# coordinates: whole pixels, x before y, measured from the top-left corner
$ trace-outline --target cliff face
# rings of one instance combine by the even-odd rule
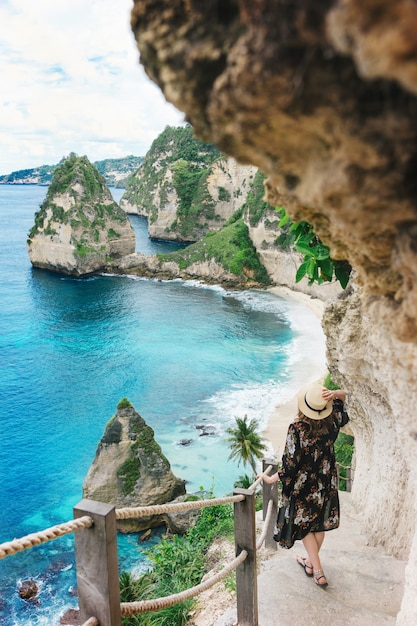
[[[95,459],[90,468],[83,485],[83,497],[113,504],[119,508],[156,505],[169,502],[185,493],[185,481],[174,476],[169,463],[155,440],[153,431],[128,401],[120,401],[116,414],[108,424],[98,446]],[[126,532],[137,531],[160,525],[166,519],[160,515],[152,518],[143,518],[135,520],[118,520],[119,529]]]
[[[256,167],[238,165],[234,159],[222,156],[217,149],[194,138],[191,127],[181,128],[168,128],[154,141],[142,165],[131,179],[125,193],[120,201],[120,205],[126,212],[148,217],[148,230],[151,237],[157,239],[193,242],[202,238],[206,233],[219,230],[235,211],[241,208],[256,171]]]
[[[271,208],[265,211],[260,220],[253,226],[250,219],[245,220],[248,226],[250,237],[259,255],[260,260],[274,285],[285,286],[295,291],[326,301],[342,293],[342,289],[338,281],[325,282],[319,286],[316,282],[309,286],[307,277],[303,277],[301,281],[295,283],[296,272],[303,259],[302,255],[293,250],[284,250],[276,244],[276,240],[282,231],[278,227],[279,220],[275,211]]]
[[[323,320],[328,344],[328,363],[334,380],[351,392],[351,423],[356,445],[356,472],[352,496],[375,545],[382,545],[390,552],[410,558],[406,573],[406,588],[397,625],[416,623],[415,582],[417,575],[416,493],[417,479],[417,427],[415,413],[417,378],[417,200],[416,174],[417,154],[417,14],[414,4],[404,0],[344,0],[324,2],[271,3],[263,0],[228,3],[188,3],[186,12],[181,0],[136,0],[132,13],[132,25],[146,72],[162,89],[167,99],[187,115],[197,135],[243,163],[252,163],[268,176],[268,202],[285,207],[293,220],[310,222],[335,259],[347,259],[355,270],[350,292],[330,305]]]
[[[85,157],[78,157],[72,155],[56,169],[45,199],[35,217],[35,224],[30,232],[27,244],[29,256],[33,266],[75,276],[82,276],[105,269],[108,261],[135,252],[135,233],[126,215],[114,201],[104,179]]]

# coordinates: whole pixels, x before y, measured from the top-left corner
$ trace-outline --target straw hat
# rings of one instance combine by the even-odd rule
[[[306,386],[301,389],[298,394],[298,408],[304,415],[314,420],[320,420],[329,416],[333,409],[333,403],[331,399],[327,403],[322,397],[323,385],[317,383],[313,383]]]

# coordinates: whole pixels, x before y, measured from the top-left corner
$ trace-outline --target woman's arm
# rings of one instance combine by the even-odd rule
[[[269,475],[262,472],[262,473],[257,474],[257,478],[262,478],[263,482],[267,482],[265,483],[270,484],[277,482],[279,479],[279,477],[278,472],[269,477]]]

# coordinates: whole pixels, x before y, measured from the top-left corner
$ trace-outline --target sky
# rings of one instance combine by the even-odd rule
[[[129,23],[133,0],[0,0],[0,176],[16,170],[57,163],[71,152],[88,157],[90,161],[123,157],[129,155],[144,156],[154,140],[167,125],[177,126],[183,124],[185,116],[165,100],[159,88],[148,79],[139,61],[139,54]]]

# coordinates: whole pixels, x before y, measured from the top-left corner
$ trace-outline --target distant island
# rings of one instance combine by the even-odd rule
[[[130,155],[123,158],[113,159],[107,159],[100,161],[95,161],[93,165],[105,179],[108,186],[121,188],[125,188],[129,179],[137,170],[143,161],[143,157]],[[36,168],[19,170],[6,175],[0,175],[0,184],[25,185],[29,184],[44,185],[48,185],[51,183],[54,171],[62,164],[64,159],[61,159],[60,163],[53,165],[42,165]]]

